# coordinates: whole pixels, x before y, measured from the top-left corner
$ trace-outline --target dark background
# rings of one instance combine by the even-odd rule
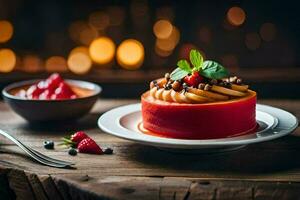
[[[87,21],[90,14],[97,11],[108,13],[113,9],[117,9],[122,19],[119,25],[109,25],[101,34],[110,37],[118,46],[124,39],[131,38],[139,40],[145,47],[145,59],[143,65],[137,71],[125,71],[115,61],[110,68],[102,69],[94,66],[92,71],[83,75],[76,75],[71,72],[65,72],[65,77],[84,79],[100,83],[104,86],[104,97],[137,97],[148,86],[148,81],[175,67],[177,60],[183,57],[190,48],[196,48],[205,54],[206,58],[218,61],[235,73],[244,77],[251,84],[254,89],[258,90],[261,97],[282,98],[299,98],[300,59],[299,55],[300,45],[300,28],[299,5],[296,1],[219,1],[215,0],[205,1],[145,1],[120,1],[81,0],[71,1],[56,1],[12,0],[6,1],[0,0],[0,19],[8,20],[14,25],[14,33],[12,39],[5,43],[0,44],[0,48],[11,48],[22,60],[22,56],[29,54],[35,54],[45,61],[49,56],[58,55],[67,58],[71,49],[82,44],[71,39],[69,33],[69,28],[72,23],[79,20]],[[155,36],[152,31],[154,23],[160,19],[167,19],[180,30],[180,42],[168,57],[162,57],[155,52]],[[17,80],[41,77],[46,77],[50,72],[43,70],[31,74],[25,70],[18,70],[18,65],[14,71],[0,74],[1,86]],[[244,23],[239,26],[230,25],[226,17],[228,11],[232,6],[237,6],[244,10],[246,17]],[[270,41],[266,41],[261,34],[262,27],[266,22],[273,26],[273,36]],[[123,93],[115,94],[113,89],[124,87]]]

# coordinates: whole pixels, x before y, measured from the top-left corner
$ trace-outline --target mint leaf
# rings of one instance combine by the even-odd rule
[[[225,68],[220,64],[214,61],[208,60],[203,62],[201,74],[202,75],[208,78],[215,79],[221,79],[227,77],[228,77],[229,73],[227,69]]]
[[[189,72],[182,69],[178,67],[179,68],[177,68],[170,74],[170,78],[175,81],[178,80],[182,79],[183,78],[189,74]]]
[[[192,71],[191,67],[190,66],[190,65],[187,60],[180,60],[177,62],[177,66],[181,69],[188,72],[189,73],[193,72]]]
[[[203,63],[203,58],[199,51],[198,51],[194,49],[190,51],[190,61],[196,70],[198,71],[200,70]]]

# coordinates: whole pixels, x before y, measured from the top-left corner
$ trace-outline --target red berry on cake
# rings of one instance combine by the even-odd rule
[[[193,87],[197,87],[199,83],[203,82],[204,78],[199,74],[200,73],[196,71],[192,73],[192,75],[184,77],[184,82],[188,84],[188,85]]]

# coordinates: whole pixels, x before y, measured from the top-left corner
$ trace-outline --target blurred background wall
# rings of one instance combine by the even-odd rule
[[[300,18],[298,13],[299,2],[290,0],[284,1],[223,1],[213,0],[207,1],[133,0],[129,1],[113,0],[66,0],[62,1],[46,0],[41,1],[27,0],[0,0],[0,86],[2,87],[13,81],[34,78],[42,78],[53,72],[61,72],[64,77],[81,79],[94,81],[104,86],[104,97],[138,97],[141,92],[147,89],[149,81],[160,76],[174,68],[178,59],[186,58],[190,49],[195,48],[202,52],[205,58],[216,60],[251,84],[253,88],[259,91],[260,97],[281,98],[300,98],[300,54]]]

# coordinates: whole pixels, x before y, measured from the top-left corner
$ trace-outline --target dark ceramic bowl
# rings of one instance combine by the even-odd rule
[[[28,99],[20,97],[13,95],[13,91],[29,86],[38,82],[40,80],[35,80],[25,81],[14,83],[9,85],[2,90],[2,94],[5,101],[15,112],[30,122],[39,122],[56,121],[73,120],[77,119],[83,116],[89,112],[97,100],[102,90],[101,87],[93,83],[88,82],[84,81],[66,79],[65,81],[70,85],[84,90],[89,91],[89,95],[83,97],[79,97],[75,99],[57,100],[36,100]]]

